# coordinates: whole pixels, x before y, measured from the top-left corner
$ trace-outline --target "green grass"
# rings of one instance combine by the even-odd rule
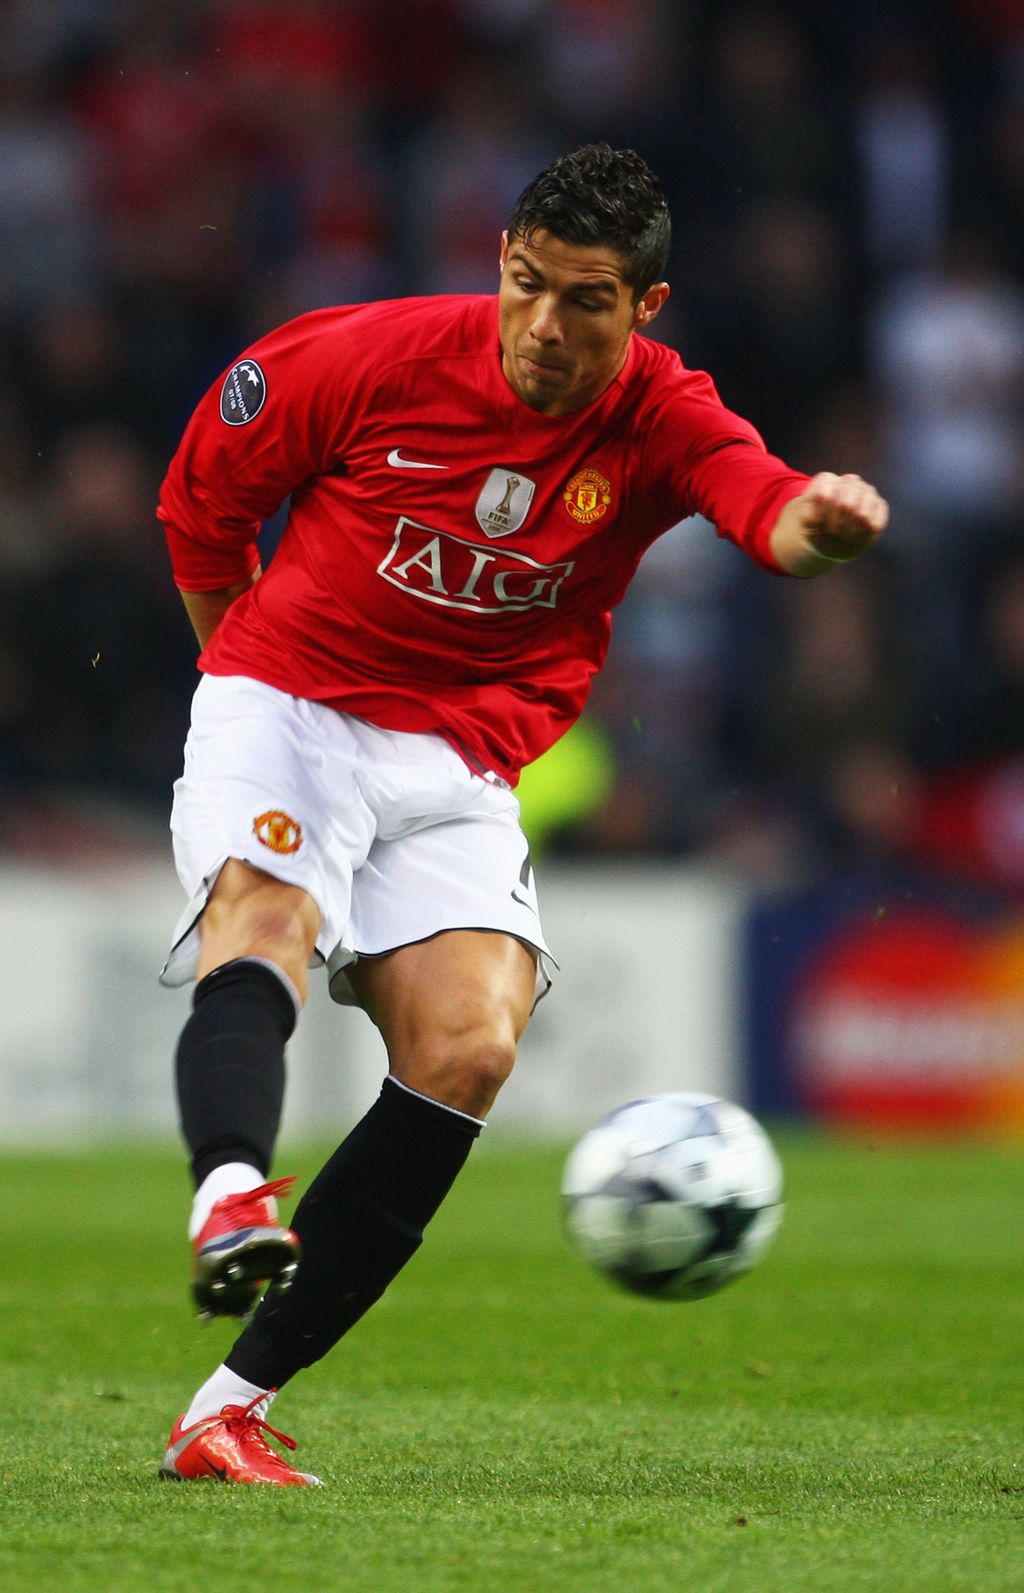
[[[417,1258],[382,1303],[327,1360],[284,1391],[273,1420],[300,1438],[299,1462],[328,1480],[320,1491],[161,1485],[155,1470],[172,1421],[231,1342],[226,1324],[200,1331],[185,1303],[183,1224],[188,1192],[180,1160],[169,1152],[5,1157],[0,1247],[0,1358],[5,1420],[0,1452],[0,1588],[82,1590],[344,1590],[348,1593],[803,1593],[992,1593],[1024,1586],[1022,1156],[1008,1149],[892,1148],[778,1134],[788,1180],[787,1222],[772,1252],[752,1276],[702,1303],[666,1305],[627,1298],[587,1272],[562,1242],[556,1194],[560,1155],[494,1140],[480,1148]],[[313,1171],[315,1156],[281,1158],[283,1170]]]

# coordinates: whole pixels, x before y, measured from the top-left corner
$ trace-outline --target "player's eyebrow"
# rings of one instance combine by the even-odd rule
[[[603,274],[589,278],[575,280],[569,286],[568,291],[603,292],[613,296],[617,294],[619,285],[617,279],[609,275]],[[508,259],[509,264],[522,265],[540,284],[545,284],[546,280],[543,272],[518,248],[514,248],[509,254]]]

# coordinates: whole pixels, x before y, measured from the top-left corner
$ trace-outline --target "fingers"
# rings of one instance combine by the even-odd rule
[[[772,532],[771,548],[781,568],[792,574],[806,576],[822,574],[830,565],[847,563],[857,558],[871,547],[888,523],[889,508],[876,489],[856,474],[837,475],[831,472],[821,472],[810,479],[802,493],[785,505]]]
[[[855,474],[836,475],[830,472],[821,472],[812,478],[804,494],[818,529],[830,535],[868,532],[873,538],[885,529],[889,516],[888,505],[874,487]]]

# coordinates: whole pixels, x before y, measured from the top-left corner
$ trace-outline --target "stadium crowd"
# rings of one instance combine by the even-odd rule
[[[1013,887],[1024,887],[1024,11],[1022,0],[741,0],[214,0],[9,0],[0,17],[0,847],[22,856],[150,844],[165,823],[194,681],[193,647],[153,513],[156,490],[194,401],[248,342],[285,318],[330,302],[497,287],[497,241],[512,199],[552,156],[592,138],[637,148],[661,175],[674,214],[673,297],[657,328],[794,466],[858,471],[886,491],[895,511],[883,552],[819,583],[767,579],[693,520],[652,549],[619,616],[611,657],[562,774],[572,793],[557,822],[536,820],[548,850],[719,857],[754,879],[865,857],[928,860]]]

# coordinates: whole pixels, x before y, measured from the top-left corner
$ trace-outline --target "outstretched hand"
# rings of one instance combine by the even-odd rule
[[[873,545],[888,524],[889,506],[873,486],[853,474],[838,475],[822,471],[813,477],[803,493],[786,504],[779,517],[772,539],[773,550],[783,568],[795,575],[811,575],[821,573],[830,566],[855,559]]]

